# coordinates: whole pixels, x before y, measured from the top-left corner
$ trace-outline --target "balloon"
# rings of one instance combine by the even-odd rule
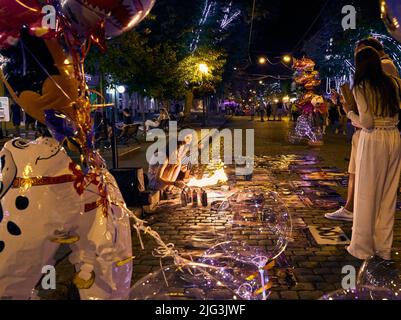
[[[258,262],[263,260],[259,255],[260,251],[254,248],[256,247],[249,246],[244,243],[233,241],[219,244],[206,251],[199,260],[200,263],[212,266],[209,272],[215,279],[224,284],[235,292],[241,299],[250,300],[263,300],[267,298],[271,284],[269,280],[267,270],[274,266],[273,262],[268,268]],[[243,259],[245,255],[251,259]]]
[[[61,243],[71,245],[72,254],[69,259],[76,269],[77,273],[74,282],[80,284],[93,283],[90,288],[79,287],[81,299],[126,299],[129,293],[132,271],[132,251],[129,215],[120,191],[113,176],[105,169],[93,170],[86,177],[72,164],[72,160],[57,140],[41,137],[31,142],[21,139],[15,139],[6,143],[0,154],[2,160],[0,190],[1,209],[6,213],[0,222],[0,298],[15,299],[29,299],[32,290],[41,278],[43,266],[52,263],[56,251]]]
[[[41,34],[47,34],[50,30],[41,28],[42,21],[44,15],[41,11],[42,7],[37,0],[0,0],[0,49],[6,48],[16,43],[20,35],[20,31],[23,26],[27,26],[34,32],[41,29]]]
[[[381,17],[389,32],[395,39],[401,42],[401,4],[399,0],[382,0],[381,3]]]
[[[118,36],[131,29],[144,19],[148,15],[156,0],[65,0],[62,4],[62,11],[70,23],[78,38],[83,41],[90,37],[98,43],[102,43],[102,37],[111,38]]]
[[[319,104],[323,104],[324,102],[324,100],[322,96],[315,96],[311,101],[312,105],[315,106]]]
[[[239,247],[234,250],[238,260],[242,260],[249,263],[256,263],[252,259],[256,256],[263,257],[266,263],[276,258],[285,250],[292,231],[291,218],[285,206],[279,199],[276,193],[255,189],[246,189],[234,194],[228,199],[232,213],[232,218],[231,223],[232,229],[227,231],[228,236],[234,235],[240,231],[250,231],[259,233],[265,237],[268,243],[264,243],[262,247],[255,247],[252,253],[248,250],[243,250]],[[235,246],[229,245],[232,249]]]
[[[325,295],[318,300],[400,300],[399,297],[395,296],[393,292],[385,288],[372,287],[366,286],[362,286],[355,289],[351,289],[347,290],[343,289],[338,290]]]
[[[17,97],[16,101],[29,115],[45,124],[45,117],[44,110],[51,109],[61,112],[75,120],[75,114],[74,103],[78,98],[78,81],[74,72],[74,68],[68,55],[61,46],[57,39],[46,40],[30,35],[25,27],[21,32],[21,38],[17,45],[1,51],[0,54],[8,60],[5,64],[3,71],[6,79],[6,88],[11,92],[15,92]]]
[[[218,272],[219,268],[214,267],[197,263],[190,263],[179,267],[174,265],[165,267],[157,272],[151,273],[141,279],[131,287],[130,300],[221,300],[236,300],[239,298],[236,293],[223,282],[218,281],[218,279],[214,278],[213,273]],[[230,274],[230,279],[239,277],[234,274]]]
[[[72,120],[63,114],[54,110],[49,109],[45,111],[45,116],[46,124],[52,135],[58,142],[62,142],[65,138],[72,138],[76,136],[78,132],[76,127]]]
[[[313,70],[315,66],[315,62],[312,60],[308,58],[304,57],[304,58],[297,60],[295,60],[293,67],[294,69],[299,70],[311,71]]]
[[[316,79],[312,79],[314,80],[308,81],[305,85],[305,89],[310,90],[311,90],[315,87],[319,86],[321,84],[321,80]]]
[[[381,259],[380,257],[374,256],[364,261],[359,271],[358,275],[357,284],[359,285],[380,287],[381,288],[385,288],[392,291],[396,296],[401,296],[401,269],[399,264],[397,264],[393,261],[389,261]]]

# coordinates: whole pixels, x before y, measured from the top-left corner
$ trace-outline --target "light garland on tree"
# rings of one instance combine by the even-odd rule
[[[394,62],[400,72],[401,70],[401,58],[400,60],[401,54],[401,44],[398,42],[393,38],[387,35],[386,35],[373,32],[370,34],[377,39],[383,41],[381,42],[385,42],[384,44],[388,43],[395,47],[397,49],[393,51],[386,50],[386,49],[390,47],[385,45],[385,51],[389,53],[389,55]]]
[[[205,25],[212,14],[218,12],[217,3],[216,1],[205,0],[201,17],[199,21],[197,29],[194,33],[194,36],[191,42],[190,47],[190,51],[193,52],[197,49],[200,41],[201,35],[203,31],[202,27]],[[232,6],[234,5],[230,1],[229,5],[220,10],[225,14],[220,22],[219,20],[220,26],[220,32],[227,29],[234,20],[241,14],[241,10],[237,9],[233,10]]]

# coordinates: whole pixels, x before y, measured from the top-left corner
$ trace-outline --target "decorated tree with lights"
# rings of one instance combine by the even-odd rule
[[[178,71],[180,75],[181,80],[187,89],[185,113],[189,113],[192,106],[194,95],[197,98],[204,98],[209,95],[215,93],[217,85],[222,81],[222,75],[226,61],[226,57],[224,51],[205,47],[199,47],[194,53],[189,55],[179,63]]]
[[[356,7],[357,15],[357,28],[353,29],[343,30],[341,23],[342,18],[341,11],[342,5],[349,4],[344,1],[329,3],[322,15],[325,19],[318,31],[304,43],[303,50],[306,54],[316,61],[321,73],[322,79],[326,78],[326,93],[329,93],[331,88],[338,89],[341,83],[348,81],[354,71],[354,49],[357,42],[362,39],[367,37],[372,36],[378,39],[383,43],[385,50],[394,61],[399,70],[401,71],[401,47],[399,43],[389,36],[380,18],[379,7],[378,2],[371,5],[368,3],[364,3]]]

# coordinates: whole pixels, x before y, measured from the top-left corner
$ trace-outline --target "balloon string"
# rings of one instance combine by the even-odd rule
[[[54,83],[59,90],[71,101],[72,101],[71,97],[67,94],[59,84],[54,79],[48,72],[46,69],[40,62],[36,57],[24,44],[22,40],[20,40],[20,42],[24,50],[25,50],[32,56],[35,61],[44,72]]]
[[[145,225],[147,222],[135,216],[133,212],[127,208],[125,203],[120,201],[116,201],[113,199],[107,198],[109,203],[118,206],[122,207],[123,211],[127,213],[129,217],[133,218],[134,222],[133,226],[137,232],[140,243],[142,250],[145,248],[141,235],[141,230],[145,235],[148,234],[155,240],[159,247],[154,248],[152,255],[155,257],[160,258],[159,262],[167,285],[168,287],[168,282],[163,270],[162,258],[171,257],[174,259],[174,263],[182,273],[182,267],[194,261],[191,256],[189,260],[180,256],[178,250],[175,249],[175,245],[172,243],[166,243],[162,240],[160,235],[150,227]],[[105,185],[109,186],[118,191],[118,187],[111,181],[106,176],[102,175],[105,179]],[[192,274],[191,270],[187,271]]]
[[[88,92],[93,93],[100,97],[103,105],[104,103],[105,105],[105,100],[104,95],[100,93],[100,92],[93,89],[88,89]]]

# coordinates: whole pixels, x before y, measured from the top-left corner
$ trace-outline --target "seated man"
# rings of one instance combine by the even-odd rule
[[[125,136],[126,136],[131,125],[133,124],[132,117],[130,110],[127,108],[126,107],[123,111],[123,124],[121,128],[121,132],[119,136],[118,135],[118,139],[120,139]]]

